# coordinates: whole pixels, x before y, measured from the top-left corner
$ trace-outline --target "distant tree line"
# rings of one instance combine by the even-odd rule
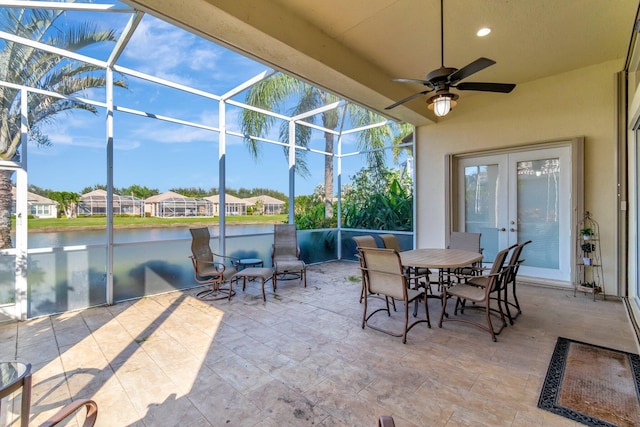
[[[256,196],[267,195],[283,201],[285,201],[289,198],[283,193],[278,191],[265,188],[257,188],[249,189],[242,187],[237,190],[229,188],[226,189],[226,194],[241,198],[258,197]],[[186,188],[178,187],[176,188],[172,188],[169,190],[189,197],[197,197],[201,198],[219,194],[219,188],[211,188],[208,190],[201,188],[190,187]]]
[[[66,192],[59,192],[54,190],[42,188],[31,183],[28,187],[29,192],[36,194],[55,200],[52,196],[58,193],[76,194],[78,198],[83,194],[98,190],[107,190],[106,185],[98,184],[83,188],[80,193]],[[145,186],[136,185],[132,185],[128,187],[118,188],[114,188],[114,194],[122,196],[132,196],[143,199],[159,194],[158,189],[151,189]]]

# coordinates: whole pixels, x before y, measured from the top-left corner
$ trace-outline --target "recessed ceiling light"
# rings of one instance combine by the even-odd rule
[[[482,37],[486,36],[491,33],[491,28],[487,27],[483,28],[482,27],[479,31],[478,29],[477,35],[478,37]]]

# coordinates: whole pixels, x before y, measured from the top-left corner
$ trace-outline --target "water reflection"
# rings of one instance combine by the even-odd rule
[[[28,248],[58,247],[80,245],[97,245],[106,244],[106,229],[98,230],[62,231],[50,232],[30,232],[28,236]],[[128,243],[169,240],[184,239],[191,239],[188,226],[183,227],[159,228],[114,229],[114,243]],[[274,224],[257,224],[243,225],[226,225],[227,236],[236,236],[249,234],[272,233]],[[212,235],[219,236],[219,230],[218,226],[209,226]]]

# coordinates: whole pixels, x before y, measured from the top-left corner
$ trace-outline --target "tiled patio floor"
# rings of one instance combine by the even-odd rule
[[[466,324],[449,322],[437,328],[439,308],[436,300],[430,300],[432,329],[421,323],[410,332],[406,346],[398,339],[361,326],[362,305],[358,303],[360,288],[358,265],[346,261],[309,266],[307,290],[296,281],[281,282],[276,296],[268,288],[266,305],[256,284],[251,284],[231,301],[202,302],[193,297],[195,291],[170,293],[126,303],[0,326],[0,359],[31,362],[34,371],[31,424],[36,425],[74,398],[91,398],[99,402],[99,426],[375,426],[379,415],[393,415],[397,426],[567,426],[575,423],[536,408],[538,395],[558,335],[627,351],[638,352],[621,301],[594,301],[588,296],[565,291],[522,285],[518,291],[525,312],[492,343],[489,334]],[[3,401],[0,424],[16,426],[9,398]]]

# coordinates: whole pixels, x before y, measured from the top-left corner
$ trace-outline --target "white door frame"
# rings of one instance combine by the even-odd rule
[[[576,137],[575,138],[553,141],[489,150],[450,154],[446,156],[446,164],[447,186],[445,207],[446,211],[446,236],[457,229],[460,219],[457,210],[459,198],[464,195],[459,195],[459,165],[463,159],[485,156],[511,154],[548,148],[568,147],[570,151],[571,165],[570,175],[571,179],[570,216],[570,242],[574,242],[576,225],[584,210],[584,184],[583,180],[584,162],[584,137]],[[553,286],[572,287],[575,281],[575,245],[569,243],[570,253],[570,281],[558,280],[541,277],[527,277],[526,281]]]

